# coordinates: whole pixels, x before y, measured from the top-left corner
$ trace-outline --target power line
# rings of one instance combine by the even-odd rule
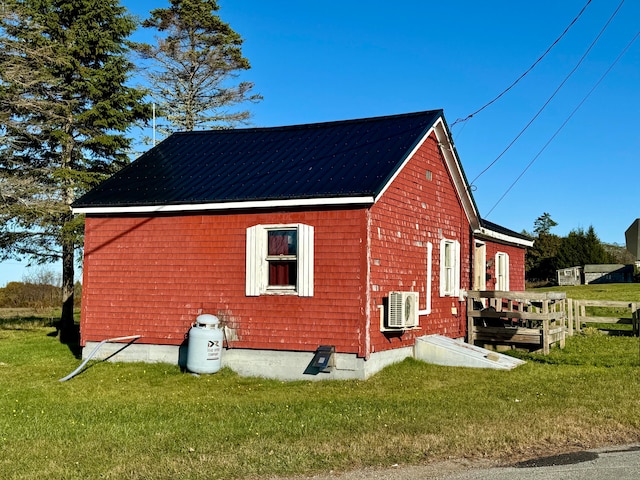
[[[637,39],[640,35],[640,30],[627,45],[615,60],[581,101],[566,119],[524,169],[503,194],[488,212],[487,216],[493,211],[528,170],[539,157],[547,147],[555,138],[566,125],[573,116],[585,102],[609,73],[618,62]]]
[[[466,117],[457,119],[451,126],[453,127],[458,123],[467,121],[497,101],[520,82],[524,77],[532,71],[535,67],[552,49],[565,35],[581,16],[591,2],[593,0],[588,0],[576,17],[571,22],[562,33],[547,49],[531,66],[510,85],[498,95],[480,108]]]
[[[569,79],[576,71],[585,59],[620,10],[625,0],[622,0],[618,6],[585,52],[574,67],[558,86],[556,89],[538,111],[525,126],[507,146],[498,156],[495,160],[494,160],[471,181],[471,186],[498,161],[515,143],[533,123],[549,104]]]

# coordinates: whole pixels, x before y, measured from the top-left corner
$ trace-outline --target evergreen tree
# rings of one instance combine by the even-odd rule
[[[557,256],[562,240],[559,236],[549,233],[541,233],[535,239],[533,247],[527,250],[526,255],[526,278],[531,281],[549,281],[555,278],[557,267]]]
[[[602,244],[596,234],[592,225],[586,232],[582,229],[572,230],[567,237],[563,238],[560,245],[557,256],[557,268],[564,268],[589,264],[600,264],[615,263],[615,259],[612,254],[607,251]]]
[[[534,231],[536,235],[546,234],[550,234],[551,228],[557,226],[557,222],[552,219],[549,213],[545,212],[545,213],[536,219],[534,223]]]
[[[530,281],[539,281],[546,282],[555,278],[557,266],[556,258],[561,241],[560,237],[550,232],[550,229],[558,225],[547,212],[537,218],[534,224],[535,239],[533,247],[527,250],[525,261],[526,278]]]
[[[250,115],[248,111],[235,111],[231,108],[246,101],[255,102],[261,100],[262,96],[250,93],[254,85],[249,82],[232,83],[241,71],[250,69],[249,61],[241,53],[242,37],[214,13],[220,10],[216,0],[170,0],[170,7],[152,10],[148,19],[143,22],[143,27],[156,30],[161,36],[156,37],[157,45],[141,43],[135,46],[143,60],[151,62],[145,71],[149,81],[151,93],[159,108],[159,115],[167,119],[168,124],[160,128],[161,133],[170,133],[174,131],[190,131],[203,128],[227,127],[248,122]]]
[[[130,140],[125,134],[133,122],[150,118],[150,107],[142,103],[143,93],[126,85],[133,66],[127,58],[126,39],[136,27],[135,21],[116,0],[5,0],[0,19],[0,115],[2,143],[0,147],[0,259],[25,258],[41,263],[62,260],[62,293],[61,340],[68,341],[73,331],[74,253],[81,240],[83,220],[73,216],[70,207],[75,198],[127,163]]]

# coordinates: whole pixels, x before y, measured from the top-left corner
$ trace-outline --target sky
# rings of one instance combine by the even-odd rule
[[[558,225],[551,232],[565,237],[571,230],[593,226],[601,241],[625,245],[624,231],[640,216],[640,37],[640,0],[539,0],[533,3],[508,0],[460,0],[453,2],[354,0],[295,1],[275,0],[219,0],[219,16],[244,38],[242,49],[252,68],[240,76],[240,80],[253,82],[263,101],[247,106],[252,113],[252,126],[265,127],[352,119],[442,109],[481,216],[515,231],[532,231],[535,219],[547,212]],[[120,0],[131,13],[144,20],[151,9],[169,6],[168,0]],[[18,262],[0,263],[0,287],[33,271]],[[133,39],[151,41],[148,33],[140,30]]]

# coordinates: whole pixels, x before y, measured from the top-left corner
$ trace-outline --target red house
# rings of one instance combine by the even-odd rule
[[[225,328],[225,346],[221,363],[242,374],[279,378],[366,378],[389,364],[412,355],[416,337],[435,333],[458,339],[466,337],[465,290],[472,289],[524,290],[524,249],[533,243],[525,237],[480,218],[441,110],[400,115],[285,127],[203,131],[174,134],[74,203],[74,212],[86,214],[81,340],[86,352],[105,339],[130,335],[142,335],[133,345],[107,344],[102,354],[125,360],[180,362],[190,327],[201,312],[217,315]],[[335,352],[329,369],[313,368],[312,361],[319,346],[330,346]]]

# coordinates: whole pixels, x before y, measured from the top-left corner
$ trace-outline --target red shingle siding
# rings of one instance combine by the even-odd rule
[[[497,253],[505,253],[509,255],[509,289],[512,291],[525,291],[525,249],[513,246],[502,244],[496,242],[486,241],[487,276],[486,287],[487,290],[495,290],[496,286],[496,270],[495,259]]]
[[[120,335],[142,334],[144,343],[180,345],[198,313],[214,313],[236,330],[237,339],[230,342],[233,347],[244,348],[293,350],[314,350],[320,344],[334,344],[338,351],[363,354],[360,344],[361,331],[364,327],[365,295],[361,259],[365,257],[366,212],[354,209],[318,212],[138,217],[87,218],[81,331],[83,341],[98,341]],[[245,255],[246,229],[254,224],[304,223],[315,227],[315,291],[313,297],[270,295],[251,297],[245,296]]]
[[[433,134],[426,140],[376,203],[369,209],[359,208],[301,211],[262,211],[258,213],[212,213],[110,217],[88,216],[86,220],[85,253],[81,331],[83,343],[119,336],[142,334],[142,343],[181,345],[199,313],[214,313],[236,333],[228,343],[233,348],[311,351],[323,344],[335,345],[339,353],[353,353],[366,358],[373,352],[413,345],[417,336],[436,333],[456,338],[465,336],[465,304],[456,297],[439,297],[441,239],[456,240],[460,245],[460,289],[469,289],[471,281],[471,228]],[[246,296],[246,229],[255,225],[303,223],[314,227],[314,293],[312,297],[289,295]],[[431,314],[420,316],[420,328],[391,334],[380,332],[379,307],[391,291],[418,291],[420,296],[420,310],[426,309],[427,281],[427,242],[432,243]],[[500,251],[510,256],[510,285],[512,290],[524,289],[524,250],[487,241],[487,261]]]
[[[371,275],[372,295],[370,307],[372,312],[372,351],[377,351],[413,345],[416,336],[437,333],[453,337],[465,336],[465,318],[464,303],[460,303],[457,298],[439,296],[440,242],[442,238],[460,241],[461,272],[460,279],[462,289],[469,289],[470,267],[469,257],[470,227],[433,134],[424,143],[377,203],[371,208]],[[431,288],[432,314],[420,317],[420,329],[407,331],[401,335],[381,333],[379,327],[378,307],[390,291],[419,291],[420,310],[426,309],[427,242],[432,242],[432,281]]]

